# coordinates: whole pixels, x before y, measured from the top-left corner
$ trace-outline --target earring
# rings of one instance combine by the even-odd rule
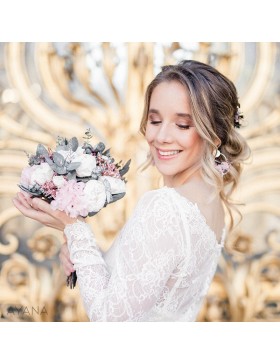
[[[221,174],[223,176],[229,172],[230,168],[230,163],[226,157],[223,153],[221,153],[219,149],[216,150],[215,159],[215,167]]]

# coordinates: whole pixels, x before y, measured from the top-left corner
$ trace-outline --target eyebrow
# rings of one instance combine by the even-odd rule
[[[190,114],[186,113],[176,113],[177,116],[182,117],[186,117],[192,119],[192,116]],[[160,115],[160,112],[156,109],[149,109],[149,113],[154,113]]]

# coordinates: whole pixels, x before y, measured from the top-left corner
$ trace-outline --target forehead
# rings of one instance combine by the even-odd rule
[[[190,112],[190,100],[188,92],[186,87],[180,83],[176,81],[172,81],[168,82],[165,81],[156,86],[153,91],[151,95],[149,109],[168,110],[174,111],[175,113],[182,112]]]

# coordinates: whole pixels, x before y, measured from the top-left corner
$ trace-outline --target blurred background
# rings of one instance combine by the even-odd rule
[[[11,200],[18,190],[18,184],[21,171],[27,164],[26,153],[34,153],[39,142],[52,148],[56,145],[57,136],[71,137],[76,135],[81,141],[86,129],[90,128],[94,135],[93,142],[103,141],[117,161],[133,160],[127,176],[127,196],[115,204],[109,205],[88,222],[92,225],[101,248],[105,251],[109,248],[115,236],[131,213],[139,197],[147,190],[160,187],[161,181],[156,171],[151,167],[144,172],[139,172],[138,167],[145,161],[148,149],[143,136],[138,131],[143,107],[145,87],[165,64],[174,64],[183,59],[193,59],[208,63],[220,70],[236,84],[244,119],[240,133],[247,139],[252,151],[251,161],[245,166],[240,185],[234,196],[235,200],[242,202],[240,209],[244,216],[242,223],[229,235],[216,274],[197,320],[202,321],[280,321],[280,236],[279,232],[280,200],[280,43],[188,43],[181,42],[164,43],[0,43],[0,321],[87,321],[77,286],[73,291],[66,287],[64,275],[59,265],[58,254],[63,241],[60,233],[25,218],[14,208]]]

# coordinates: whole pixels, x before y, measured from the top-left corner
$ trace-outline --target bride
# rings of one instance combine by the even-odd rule
[[[74,219],[59,211],[53,211],[44,200],[26,198],[21,192],[12,200],[21,213],[46,225],[64,231],[66,242],[61,248],[60,259],[67,275],[76,270],[80,292],[88,316],[91,321],[195,321],[200,308],[214,275],[225,239],[226,232],[224,207],[229,211],[231,230],[234,224],[230,196],[238,184],[243,162],[249,156],[249,147],[237,130],[240,126],[239,104],[236,89],[233,83],[211,66],[195,61],[187,60],[175,65],[165,66],[147,88],[143,115],[140,130],[145,137],[150,149],[147,165],[153,164],[163,176],[164,187],[144,193],[135,210],[118,235],[107,253],[102,253],[89,226],[82,218]]]

